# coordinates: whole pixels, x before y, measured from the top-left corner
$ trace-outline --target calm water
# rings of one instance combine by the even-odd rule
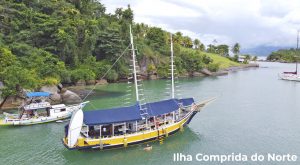
[[[192,96],[198,101],[215,96],[219,96],[217,100],[204,109],[201,113],[197,114],[188,127],[184,131],[168,138],[163,145],[152,143],[154,149],[150,152],[143,152],[143,146],[138,146],[115,150],[84,152],[66,150],[60,140],[64,134],[63,128],[66,123],[54,123],[24,127],[8,128],[0,128],[0,164],[77,164],[120,164],[124,165],[145,164],[173,164],[173,153],[182,153],[194,155],[198,153],[215,154],[223,154],[240,153],[250,155],[256,153],[263,154],[270,153],[285,154],[289,153],[298,155],[298,161],[293,163],[277,163],[281,164],[300,164],[300,83],[278,80],[277,73],[286,70],[291,70],[295,67],[291,64],[261,63],[262,69],[252,69],[231,73],[227,76],[212,78],[204,78],[184,79],[180,80],[182,96]],[[127,83],[122,84],[112,84],[97,88],[95,94],[90,97],[91,103],[87,109],[94,108],[106,108],[123,105]],[[147,100],[151,101],[166,98],[165,92],[166,82],[162,80],[144,82]],[[264,162],[256,163],[251,161],[240,163],[222,163],[226,164],[277,164],[273,162]],[[220,164],[216,162],[210,163],[193,161],[187,164]],[[175,164],[184,164],[179,161]]]

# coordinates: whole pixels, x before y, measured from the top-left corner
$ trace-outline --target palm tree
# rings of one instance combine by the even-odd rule
[[[234,45],[232,49],[232,52],[237,55],[238,54],[240,53],[240,47],[241,47],[239,43],[238,43],[234,44]]]

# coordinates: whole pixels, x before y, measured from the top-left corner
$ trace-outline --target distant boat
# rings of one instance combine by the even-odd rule
[[[52,105],[48,102],[46,100],[50,95],[50,93],[46,92],[30,92],[26,93],[26,103],[19,108],[19,113],[17,114],[4,113],[5,117],[3,120],[0,120],[0,126],[4,126],[15,125],[13,126],[22,125],[29,125],[45,123],[62,120],[71,117],[71,116],[74,111],[81,110],[87,102],[82,103],[80,104],[72,105],[66,106],[68,105],[62,104]]]
[[[298,70],[297,68],[298,64],[296,61],[296,68],[294,72],[285,72],[278,74],[279,78],[283,80],[296,81],[300,81],[300,75],[298,75]]]
[[[278,74],[279,78],[283,80],[294,81],[300,81],[300,75],[298,75],[298,63],[296,58],[296,66],[295,71],[291,72],[292,71],[285,72],[281,72],[283,73]],[[298,50],[299,38],[299,31],[298,29],[297,36],[297,46],[296,51]]]
[[[193,98],[178,99],[174,97],[174,77],[173,52],[172,41],[171,44],[171,60],[172,82],[172,98],[150,103],[141,103],[136,67],[136,59],[132,33],[130,28],[130,35],[132,55],[132,60],[134,84],[135,90],[136,104],[126,107],[122,107],[104,110],[96,110],[83,112],[80,108],[73,114],[69,124],[65,126],[65,136],[62,140],[65,147],[72,150],[95,149],[101,150],[115,148],[119,148],[156,140],[162,141],[169,136],[183,129],[202,108],[214,99],[207,100],[196,104]]]

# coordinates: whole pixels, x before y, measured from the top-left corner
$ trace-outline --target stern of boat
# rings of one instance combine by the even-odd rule
[[[73,149],[68,146],[68,141],[67,137],[63,137],[65,138],[62,138],[62,142],[65,147],[70,150]]]
[[[0,122],[0,126],[9,126],[14,124],[12,123],[7,123],[5,119],[1,119]]]

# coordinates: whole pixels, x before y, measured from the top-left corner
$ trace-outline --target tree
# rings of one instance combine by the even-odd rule
[[[205,51],[205,46],[202,42],[199,47],[200,52],[201,51]]]
[[[239,57],[236,53],[233,58],[233,61],[238,62],[239,58]]]
[[[182,45],[183,47],[192,48],[193,46],[193,42],[191,38],[187,36],[184,36],[182,39]]]
[[[239,54],[240,52],[240,45],[241,44],[238,43],[234,44],[234,45],[232,49],[232,52],[235,54]]]
[[[217,53],[223,56],[229,56],[229,46],[224,44],[220,44],[222,45],[218,45],[217,48]]]
[[[151,45],[153,48],[158,49],[161,47],[166,45],[166,38],[164,32],[161,28],[153,27],[151,27],[148,31],[148,33],[146,35],[146,39],[149,45]]]
[[[217,53],[217,47],[211,44],[209,44],[207,50],[208,53]]]
[[[248,63],[250,61],[251,57],[251,56],[247,54],[248,55],[245,55],[244,63]]]
[[[12,53],[9,49],[4,47],[0,47],[0,77],[0,81],[4,81],[1,78],[3,78],[4,74],[9,66],[15,65],[16,63],[17,58]]]
[[[98,37],[99,37],[96,42],[95,50],[94,50],[93,54],[95,54],[97,58],[97,60],[102,60],[107,59],[111,61],[112,62],[116,60],[117,58],[122,52],[124,48],[122,42],[123,44],[123,40],[122,39],[119,31],[118,28],[108,27],[109,28],[104,31],[100,32]]]
[[[254,56],[252,59],[252,61],[257,61],[257,56]]]
[[[194,42],[194,47],[195,49],[199,49],[200,45],[200,40],[199,39],[195,39]]]

